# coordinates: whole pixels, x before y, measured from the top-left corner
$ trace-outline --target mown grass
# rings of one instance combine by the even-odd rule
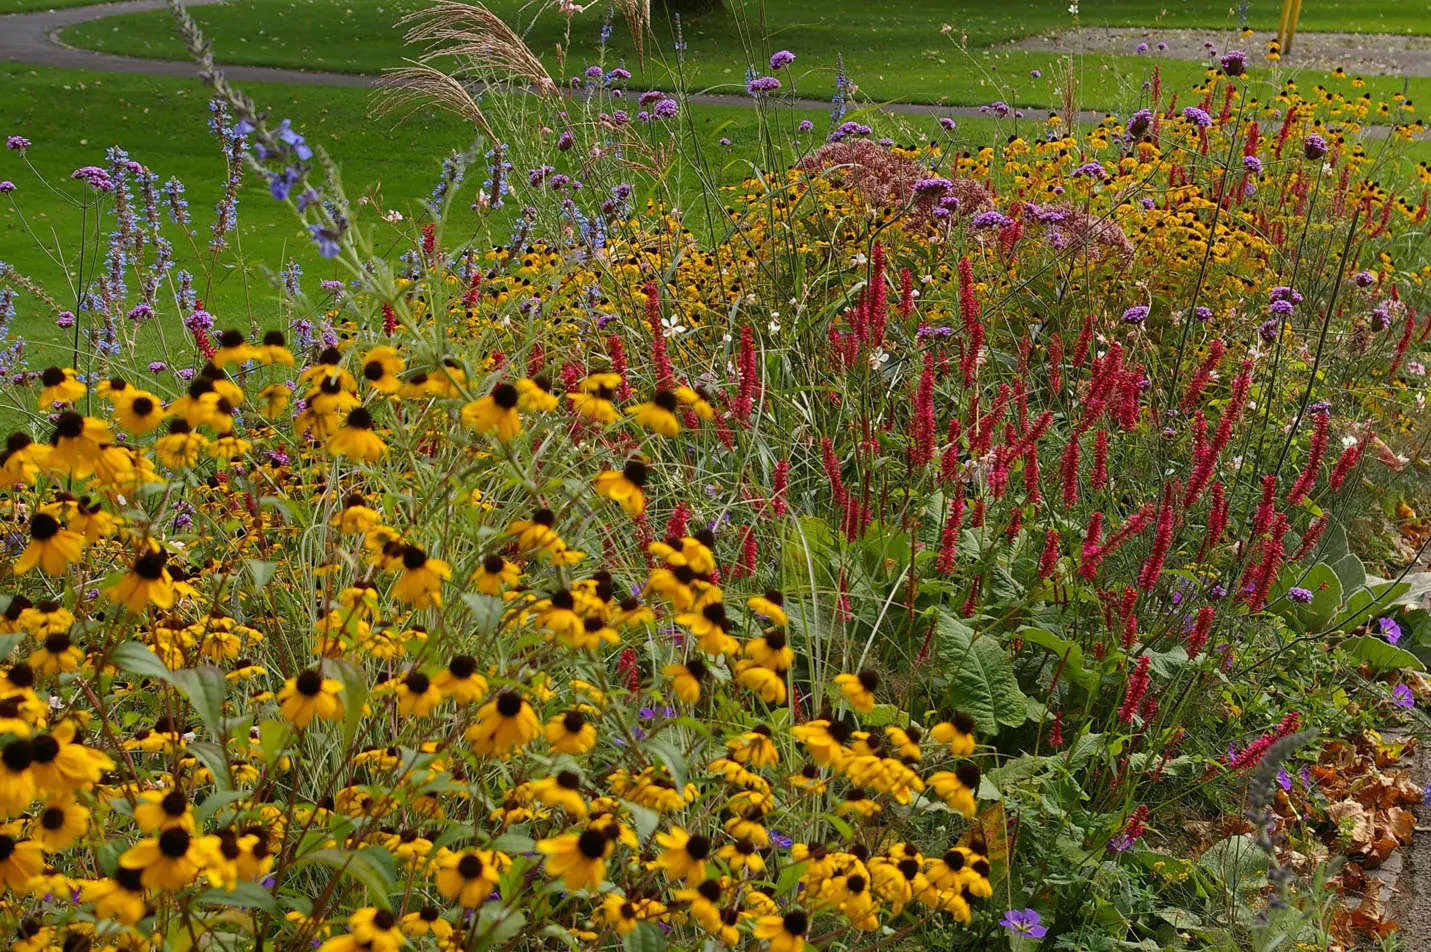
[[[858,87],[873,98],[978,105],[1000,99],[1043,108],[1058,103],[1062,81],[1055,53],[989,49],[990,44],[1041,31],[1075,25],[1066,3],[1030,0],[952,5],[929,0],[893,5],[844,0],[814,5],[796,0],[729,2],[724,11],[684,25],[685,62],[680,71],[688,90],[743,91],[747,68],[761,70],[770,52],[788,46],[799,58],[787,81],[800,94],[822,99],[831,96],[840,57]],[[326,0],[241,0],[192,11],[213,41],[219,62],[350,72],[378,72],[414,54],[393,24],[404,14],[425,5],[419,0],[343,3]],[[600,58],[603,4],[594,4],[572,21],[527,0],[493,0],[489,5],[520,31],[554,76],[575,75]],[[64,32],[67,43],[140,57],[183,58],[184,51],[164,11],[77,25]],[[1227,9],[1205,3],[1124,1],[1086,5],[1079,23],[1085,27],[1151,25],[1230,28],[1239,24]],[[1130,51],[1128,56],[1075,55],[1083,101],[1098,108],[1123,108],[1137,101],[1155,61]],[[1407,32],[1431,32],[1431,21],[1405,3],[1338,3],[1306,13],[1301,28]],[[645,84],[669,87],[677,81],[677,64],[660,57],[640,62],[624,22],[617,18],[605,51],[606,64],[624,63]],[[1196,83],[1203,66],[1189,61],[1162,60],[1163,80],[1172,88]],[[1249,25],[1262,30],[1275,28],[1273,3],[1253,3]],[[1370,77],[1368,89],[1380,99],[1404,89],[1401,77]],[[674,49],[675,33],[657,2],[656,31],[660,50]],[[1413,78],[1407,91],[1413,100],[1431,97],[1431,79]],[[1326,73],[1305,72],[1304,83],[1333,83]],[[1247,40],[1259,55],[1262,37]]]
[[[0,85],[10,93],[0,107],[0,134],[26,136],[35,142],[27,157],[42,175],[70,195],[82,194],[68,174],[79,166],[104,163],[105,150],[117,144],[162,177],[177,176],[185,185],[196,232],[192,245],[176,244],[177,267],[196,273],[209,268],[208,227],[222,187],[223,167],[215,140],[208,130],[207,90],[195,81],[0,64]],[[452,150],[471,145],[470,131],[458,120],[437,111],[419,113],[400,125],[370,116],[370,92],[356,88],[247,83],[243,89],[276,115],[286,117],[315,144],[323,146],[337,161],[351,198],[365,195],[412,218],[437,181],[439,161]],[[234,250],[213,261],[214,281],[200,287],[201,297],[214,313],[233,318],[275,301],[267,270],[292,257],[299,261],[308,282],[338,275],[318,256],[289,209],[274,202],[262,182],[249,175],[240,195],[238,233]],[[75,302],[65,272],[78,273],[77,252],[82,226],[79,208],[59,200],[34,176],[17,153],[0,150],[0,180],[14,180],[18,191],[0,198],[0,258],[43,283],[62,304]],[[701,106],[692,109],[679,126],[684,154],[701,149],[711,172],[721,182],[738,181],[763,154],[754,108]],[[66,344],[68,338],[32,305],[22,304],[14,329],[37,347]],[[691,200],[701,189],[689,162],[682,162],[675,175],[677,200]],[[822,112],[782,112],[775,121],[789,133],[807,116],[823,130],[829,118]],[[993,132],[992,122],[963,123],[964,132],[982,142]],[[918,133],[883,119],[890,134],[911,138]],[[822,133],[815,131],[803,139],[812,146]]]

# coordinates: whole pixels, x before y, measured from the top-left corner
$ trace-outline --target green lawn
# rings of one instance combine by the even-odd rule
[[[206,242],[223,170],[215,141],[207,131],[207,91],[195,81],[0,65],[0,84],[9,94],[0,103],[0,135],[23,135],[34,141],[28,157],[41,174],[67,194],[80,194],[68,174],[80,165],[103,164],[106,148],[118,144],[165,179],[174,174],[184,183],[197,230],[194,248],[176,242],[178,267],[198,273],[207,262]],[[436,183],[439,163],[451,149],[464,149],[471,141],[463,124],[437,111],[419,114],[400,126],[368,117],[369,92],[358,88],[245,83],[245,92],[331,153],[340,164],[350,199],[369,192],[411,217]],[[213,286],[200,289],[207,306],[223,320],[244,320],[250,306],[261,312],[276,300],[262,273],[293,257],[300,261],[309,286],[335,273],[316,253],[288,209],[274,202],[262,183],[250,175],[240,196],[238,237],[242,252],[226,254],[219,261]],[[65,271],[48,252],[73,263],[80,230],[80,213],[47,190],[16,153],[0,149],[0,180],[14,180],[18,191],[0,198],[0,258],[41,281],[58,299],[73,308],[73,295],[66,291]],[[739,180],[759,154],[758,122],[753,108],[700,106],[680,126],[687,148],[701,148],[721,182]],[[36,346],[63,343],[65,336],[31,303],[21,300],[15,328]],[[828,117],[822,112],[781,114],[774,123],[788,134],[806,116],[824,130]],[[993,123],[969,122],[960,128],[983,144],[993,133]],[[677,198],[688,203],[700,188],[696,178],[683,173]],[[889,131],[912,141],[915,131],[897,132],[894,122],[884,122]],[[49,250],[38,247],[29,230],[40,237]]]
[[[39,11],[89,5],[99,2],[106,2],[106,0],[0,0],[0,15],[21,12]]]
[[[687,89],[742,92],[747,67],[760,68],[772,50],[790,47],[799,57],[786,85],[807,97],[826,98],[832,95],[839,56],[865,95],[878,99],[981,105],[1000,99],[1041,108],[1058,102],[1056,56],[1048,53],[990,51],[986,44],[1073,23],[1065,2],[1022,0],[950,4],[945,0],[915,0],[897,5],[841,0],[814,5],[803,0],[730,1],[725,11],[685,25]],[[329,0],[240,0],[194,11],[222,62],[374,73],[414,55],[392,24],[404,13],[423,5],[419,0],[336,2]],[[574,19],[568,43],[565,18],[526,0],[493,0],[489,5],[520,31],[556,77],[575,75],[600,56],[601,3]],[[182,58],[185,52],[163,11],[78,25],[64,32],[66,42],[137,57]],[[1082,103],[1102,108],[1127,108],[1137,103],[1155,62],[1147,56],[1078,56]],[[1235,26],[1224,8],[1202,2],[1085,2],[1082,25],[1130,25],[1158,21],[1170,25]],[[1431,17],[1409,12],[1406,2],[1317,3],[1302,28],[1327,27],[1431,32]],[[606,64],[623,63],[637,75],[633,85],[673,86],[675,64],[660,58],[639,65],[624,22],[617,20],[606,55]],[[1173,87],[1197,80],[1202,66],[1187,61],[1163,60],[1164,84]],[[1380,77],[1368,83],[1373,95],[1383,99],[1402,88],[1400,78]],[[1252,3],[1253,26],[1268,26],[1276,12],[1270,0]],[[1415,79],[1408,90],[1414,101],[1431,96],[1431,80]],[[657,27],[662,51],[674,46],[670,24],[661,17]],[[1325,73],[1305,73],[1304,83],[1334,83]],[[558,44],[569,52],[564,67],[557,60]],[[945,22],[954,28],[948,37],[940,32]],[[966,34],[967,53],[956,44]]]

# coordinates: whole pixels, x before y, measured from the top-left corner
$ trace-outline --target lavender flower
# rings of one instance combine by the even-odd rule
[[[1135,48],[1135,53],[1140,55],[1148,52],[1150,48],[1148,43],[1144,42],[1139,42]]]
[[[1293,586],[1288,590],[1288,598],[1295,603],[1304,605],[1309,604],[1313,601],[1313,593],[1309,590],[1303,587]]]
[[[1137,305],[1129,308],[1122,314],[1121,321],[1125,323],[1136,324],[1142,324],[1146,319],[1150,312],[1150,308],[1145,305]]]
[[[913,188],[914,192],[919,195],[932,195],[943,194],[953,187],[953,183],[949,179],[937,176],[920,179],[915,182]]]
[[[1243,162],[1244,170],[1252,174],[1261,174],[1263,170],[1263,162],[1256,156],[1251,155],[1243,157]]]
[[[1127,127],[1128,134],[1135,139],[1139,139],[1146,134],[1152,124],[1153,116],[1151,111],[1144,109],[1136,112],[1130,117]]]
[[[1322,158],[1328,153],[1328,145],[1326,140],[1315,132],[1306,136],[1303,145],[1304,156],[1310,160],[1317,160]]]
[[[1235,77],[1243,74],[1246,69],[1246,52],[1239,50],[1230,50],[1220,58],[1220,63],[1224,72],[1229,76]]]
[[[758,97],[779,90],[782,85],[778,79],[772,76],[762,76],[750,80],[747,84],[747,92],[752,96]]]
[[[32,145],[31,140],[22,136],[12,135],[7,138],[6,144],[8,149],[17,151],[26,149]]]
[[[1273,288],[1270,294],[1270,300],[1274,301],[1281,300],[1289,300],[1294,304],[1298,304],[1302,302],[1303,298],[1302,294],[1293,288],[1286,286],[1279,286]]]
[[[797,127],[798,131],[803,133],[811,131],[813,128],[813,122],[807,119],[808,120],[802,120]]]
[[[787,50],[782,50],[775,53],[770,57],[769,63],[770,71],[775,72],[788,66],[796,59],[795,54]]]
[[[1391,644],[1397,644],[1402,636],[1402,630],[1398,623],[1393,619],[1389,617],[1382,617],[1378,619],[1377,623],[1380,634]]]
[[[1259,328],[1259,335],[1264,342],[1271,343],[1276,340],[1281,330],[1283,322],[1278,318],[1274,317],[1267,320],[1262,323]]]
[[[1184,108],[1182,115],[1186,119],[1198,127],[1204,129],[1209,128],[1214,124],[1211,115],[1203,109],[1193,106],[1189,106]]]
[[[105,193],[112,191],[115,185],[108,172],[101,168],[94,166],[85,166],[73,171],[70,177],[74,180],[83,180],[93,189],[98,192]]]
[[[679,111],[679,105],[676,100],[667,98],[657,102],[653,110],[654,117],[662,119],[671,119],[676,117]]]
[[[997,228],[1003,228],[1013,223],[1013,219],[996,211],[985,211],[973,217],[970,222],[973,227],[978,229]]]
[[[1365,288],[1369,287],[1375,283],[1375,276],[1371,271],[1363,270],[1354,274],[1353,279],[1356,285],[1361,288]]]
[[[0,194],[7,194],[15,191],[16,187],[12,180],[0,180]]]
[[[1392,695],[1392,700],[1395,705],[1404,709],[1411,709],[1415,707],[1415,698],[1409,686],[1403,683],[1397,685],[1393,688]]]
[[[1008,910],[998,923],[1018,937],[1038,939],[1044,937],[1047,933],[1047,928],[1041,925],[1041,915],[1029,907],[1023,910]]]
[[[1203,305],[1199,305],[1194,308],[1194,316],[1201,321],[1206,321],[1211,319],[1213,315],[1212,310],[1208,307]]]

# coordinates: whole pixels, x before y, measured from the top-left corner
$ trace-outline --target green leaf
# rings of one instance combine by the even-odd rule
[[[1348,597],[1341,615],[1332,623],[1332,630],[1345,632],[1350,631],[1364,624],[1376,615],[1392,613],[1399,597],[1410,588],[1409,583],[1368,578],[1368,586],[1352,592]]]
[[[188,699],[200,721],[212,737],[223,740],[223,704],[226,682],[222,671],[216,667],[207,666],[200,668],[186,669],[170,672],[167,679]]]
[[[937,659],[949,685],[948,691],[950,704],[955,708],[970,714],[985,731],[995,732],[999,726],[1019,726],[1027,717],[1026,699],[1013,673],[1011,661],[1003,647],[991,636],[975,636],[973,630],[956,618],[941,612],[936,623]]]
[[[389,895],[394,889],[395,876],[391,858],[382,848],[369,847],[359,851],[353,851],[331,848],[317,850],[303,855],[292,864],[294,868],[314,863],[331,867],[342,875],[354,879],[367,889],[369,901],[385,909],[390,909]],[[380,855],[386,857],[386,863],[380,859]]]
[[[1404,669],[1425,670],[1425,667],[1417,657],[1408,651],[1397,647],[1376,636],[1363,635],[1348,639],[1341,644],[1341,649],[1358,662],[1368,663],[1378,670]]]
[[[168,682],[170,671],[153,651],[148,646],[136,641],[129,641],[116,646],[110,654],[110,662],[121,670],[134,675],[157,678]]]
[[[186,749],[196,757],[211,773],[220,791],[229,791],[233,789],[232,779],[230,775],[229,764],[222,748],[213,743],[196,741],[188,744]]]
[[[1070,640],[1062,638],[1045,629],[1030,627],[1022,627],[1016,635],[1026,642],[1045,648],[1058,658],[1065,661],[1062,676],[1090,692],[1097,688],[1099,678],[1095,672],[1088,671],[1084,665],[1084,656],[1081,646]]]
[[[335,659],[327,659],[324,664],[330,666],[344,686],[342,697],[344,706],[343,739],[343,749],[349,748],[356,733],[363,716],[363,710],[369,695],[369,690],[363,671],[351,663]]]
[[[649,841],[659,825],[660,819],[659,814],[655,811],[623,799],[622,804],[631,814],[637,838],[640,842],[645,843]]]
[[[1264,883],[1268,856],[1257,845],[1252,836],[1244,834],[1226,838],[1215,843],[1198,859],[1197,865],[1206,870],[1218,881],[1244,890],[1259,887]]]
[[[255,588],[259,590],[266,588],[272,579],[278,566],[277,561],[250,559],[245,563],[253,579]]]
[[[232,890],[212,889],[198,895],[198,902],[202,905],[217,905],[259,909],[270,914],[279,912],[278,904],[271,893],[255,882],[245,882],[239,881]]]
[[[260,749],[264,762],[271,765],[277,762],[292,735],[292,731],[287,724],[274,720],[265,720],[260,723],[259,728]]]
[[[526,923],[526,916],[522,911],[508,907],[504,901],[484,903],[478,915],[477,933],[479,938],[476,948],[480,950],[499,948],[520,932]]]
[[[636,928],[623,937],[622,944],[624,952],[664,952],[667,946],[667,941],[663,932],[655,924],[642,922],[637,924]]]
[[[776,884],[772,897],[778,899],[782,896],[792,892],[796,887],[805,873],[809,864],[805,862],[800,862],[783,867],[780,877]]]
[[[657,736],[650,738],[643,742],[643,746],[657,756],[668,769],[678,791],[683,791],[686,785],[687,775],[685,758],[672,742],[666,738]]]
[[[1354,554],[1348,553],[1330,563],[1333,571],[1341,582],[1343,592],[1350,592],[1362,588],[1366,582],[1366,571],[1360,559]]]

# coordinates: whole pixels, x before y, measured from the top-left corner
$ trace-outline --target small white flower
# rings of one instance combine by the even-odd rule
[[[868,359],[871,369],[878,371],[890,360],[890,355],[881,349],[877,349],[870,354]]]
[[[849,259],[848,264],[856,267],[863,266],[868,263],[868,259],[866,255],[862,253],[857,253]]]
[[[781,329],[781,326],[777,318],[773,316],[768,325],[769,332],[773,334],[779,333]]]
[[[675,316],[661,318],[661,323],[663,331],[668,337],[679,337],[690,329],[679,322],[679,318]]]
[[[403,215],[398,209],[392,209],[382,216],[384,221],[391,223],[397,223],[405,220]]]
[[[1073,16],[1077,17],[1079,14],[1079,2],[1072,2],[1068,8],[1068,12]]]

